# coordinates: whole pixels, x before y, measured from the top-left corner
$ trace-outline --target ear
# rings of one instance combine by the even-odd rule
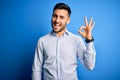
[[[70,22],[70,18],[68,18],[67,23],[68,25]]]

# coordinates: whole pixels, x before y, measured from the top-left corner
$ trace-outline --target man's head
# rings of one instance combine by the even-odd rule
[[[71,10],[69,6],[67,4],[63,3],[59,3],[54,6],[53,12],[53,14],[55,10],[58,9],[63,9],[67,11],[70,17],[71,13]]]
[[[55,33],[64,32],[66,29],[66,23],[67,25],[70,21],[71,10],[69,6],[67,4],[63,3],[59,3],[55,5],[53,10],[52,19],[51,21],[53,30]]]

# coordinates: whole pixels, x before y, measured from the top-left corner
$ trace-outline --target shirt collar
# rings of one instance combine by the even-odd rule
[[[66,29],[66,30],[62,36],[61,37],[69,36],[70,32]],[[57,36],[56,35],[52,30],[51,33],[53,36]]]

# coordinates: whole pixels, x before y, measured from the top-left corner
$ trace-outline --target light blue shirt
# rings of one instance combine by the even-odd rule
[[[32,74],[32,80],[78,80],[77,75],[77,70],[76,72],[77,64],[77,59],[81,59],[80,60],[84,66],[90,70],[92,70],[94,68],[95,64],[95,57],[96,53],[94,47],[94,42],[86,43],[86,47],[83,41],[80,36],[78,36],[66,30],[66,31],[61,37],[57,37],[54,32],[52,32],[42,37],[38,40],[38,42],[35,53],[34,62],[32,68],[33,73]]]

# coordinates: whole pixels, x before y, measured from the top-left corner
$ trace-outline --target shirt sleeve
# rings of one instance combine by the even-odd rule
[[[42,42],[39,40],[37,44],[36,51],[35,52],[34,61],[32,67],[32,80],[43,80],[41,79],[42,77],[41,78],[42,73],[42,69],[43,59],[43,55]]]
[[[78,45],[78,57],[85,67],[90,70],[93,70],[95,66],[95,64],[96,52],[94,46],[94,42],[86,43],[86,46],[83,41],[84,40],[79,39],[81,40],[78,42],[79,47]]]

